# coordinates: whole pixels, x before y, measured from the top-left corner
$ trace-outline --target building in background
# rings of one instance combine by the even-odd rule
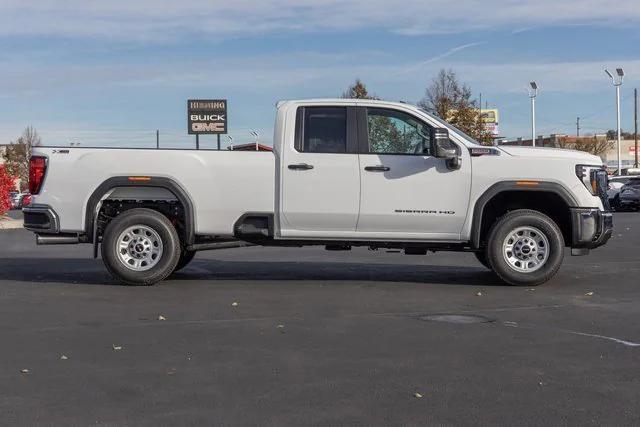
[[[245,144],[241,144],[227,147],[228,150],[239,151],[273,151],[273,148],[269,146],[261,144],[251,143],[247,143]]]

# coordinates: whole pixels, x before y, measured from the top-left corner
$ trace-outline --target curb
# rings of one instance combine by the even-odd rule
[[[4,218],[0,218],[0,230],[19,229],[23,228],[23,220],[17,220],[6,217]]]

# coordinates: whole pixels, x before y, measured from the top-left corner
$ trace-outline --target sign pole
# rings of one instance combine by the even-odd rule
[[[196,134],[196,150],[199,150],[199,134]]]
[[[221,150],[221,145],[220,134],[217,134],[217,149],[218,151]]]

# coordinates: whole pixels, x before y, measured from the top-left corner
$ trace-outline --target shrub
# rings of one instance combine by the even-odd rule
[[[10,197],[9,195],[10,191],[14,190],[14,178],[10,176],[6,169],[4,165],[0,165],[0,217],[2,216],[11,208]]]

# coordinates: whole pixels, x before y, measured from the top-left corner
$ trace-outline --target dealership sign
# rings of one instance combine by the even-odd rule
[[[188,100],[188,134],[227,134],[227,100]]]

